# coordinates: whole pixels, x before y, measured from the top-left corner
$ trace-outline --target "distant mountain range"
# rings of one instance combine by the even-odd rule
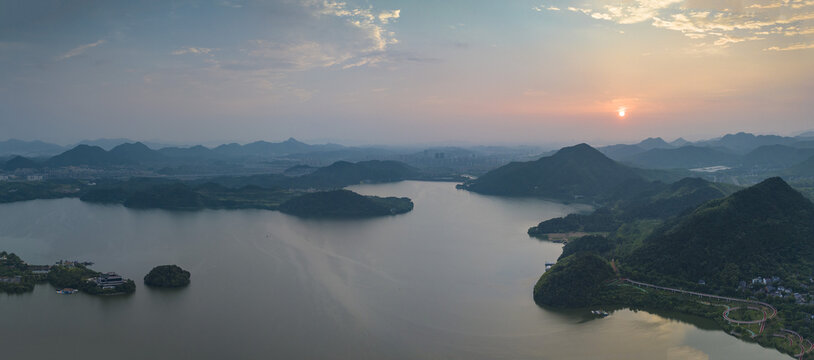
[[[757,168],[761,170],[781,170],[802,162],[814,155],[814,138],[807,133],[796,137],[787,137],[772,135],[755,135],[741,132],[736,134],[728,134],[720,138],[696,142],[689,142],[681,138],[669,143],[660,138],[649,138],[637,144],[620,144],[601,147],[597,149],[614,160],[640,167],[658,169],[688,169],[721,166],[747,168]]]
[[[148,149],[153,150],[177,149],[175,150],[189,149],[198,150],[202,148],[214,151],[211,153],[226,156],[262,156],[339,150],[345,146],[334,144],[312,145],[301,142],[293,138],[277,143],[272,142],[260,141],[242,145],[236,143],[224,144],[211,149],[202,146],[180,147],[154,142],[137,142],[124,138],[116,139],[107,139],[85,140],[73,145],[64,146],[40,141],[25,141],[14,139],[0,141],[0,156],[12,156],[16,155],[28,157],[47,157],[57,155],[82,145],[101,148],[102,150],[109,151],[125,144],[139,144]],[[173,150],[166,150],[172,154]]]

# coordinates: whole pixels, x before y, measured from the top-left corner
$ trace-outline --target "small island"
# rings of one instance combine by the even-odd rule
[[[52,266],[47,275],[47,281],[56,288],[66,292],[59,292],[69,294],[78,290],[84,293],[95,295],[121,295],[134,293],[136,288],[134,281],[130,279],[126,279],[114,272],[101,273],[90,269],[84,265],[77,263],[70,263],[62,265]]]
[[[284,213],[301,217],[336,218],[357,218],[385,216],[407,213],[413,209],[413,202],[408,198],[364,196],[348,190],[336,190],[332,191],[318,192],[302,195],[282,203],[279,210]]]
[[[146,286],[156,287],[177,288],[186,286],[190,284],[190,272],[182,269],[182,268],[176,265],[163,265],[153,268],[144,278],[144,282]]]
[[[33,292],[35,284],[47,282],[56,288],[58,294],[72,294],[79,291],[93,295],[111,295],[130,294],[135,291],[135,284],[131,279],[126,279],[114,272],[101,273],[87,267],[93,263],[61,260],[54,265],[29,265],[16,254],[0,251],[0,292],[11,293]]]

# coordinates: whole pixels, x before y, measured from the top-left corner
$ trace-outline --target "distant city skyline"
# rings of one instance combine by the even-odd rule
[[[758,134],[794,135],[814,128],[814,1],[728,0],[443,1],[329,1],[321,0],[130,2],[0,1],[0,137],[68,144],[85,139],[108,138],[153,139],[169,143],[199,143],[279,141],[292,137],[308,142],[335,142],[347,145],[396,144],[510,144],[629,143],[649,137],[679,138],[695,141],[742,131]]]

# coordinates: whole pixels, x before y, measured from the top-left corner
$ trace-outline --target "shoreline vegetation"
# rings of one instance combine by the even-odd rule
[[[711,182],[699,178],[657,179],[658,171],[644,172],[619,164],[586,145],[580,144],[532,162],[508,164],[458,187],[480,193],[505,196],[529,196],[591,203],[595,209],[592,213],[578,213],[543,221],[527,230],[531,237],[563,243],[563,251],[557,262],[542,274],[531,293],[539,306],[555,309],[578,308],[625,308],[655,311],[673,311],[709,319],[730,335],[804,359],[814,358],[814,305],[814,204],[779,177],[769,178],[748,188]]]
[[[592,234],[567,240],[558,262],[542,275],[532,291],[537,305],[554,308],[593,307],[657,311],[675,311],[713,320],[720,329],[740,339],[774,349],[799,359],[814,359],[814,279],[814,251],[810,242],[814,235],[814,205],[780,179],[772,178],[723,198],[714,199],[669,218],[647,221],[635,218],[623,223],[606,235]],[[561,225],[567,221],[553,219],[529,230],[529,235],[536,229]]]
[[[396,161],[368,161],[353,163],[340,161],[307,174],[294,177],[278,174],[239,176],[223,176],[194,180],[182,180],[167,178],[131,178],[127,180],[99,180],[95,182],[72,180],[50,180],[31,182],[0,182],[0,203],[39,199],[78,198],[83,202],[106,204],[117,204],[136,209],[159,209],[185,211],[194,211],[204,209],[254,209],[277,210],[301,217],[368,217],[401,214],[412,210],[412,202],[406,199],[353,196],[344,187],[357,184],[394,182],[413,179],[431,179],[418,170]],[[341,197],[336,191],[346,191]],[[347,205],[336,201],[350,201]]]
[[[65,289],[77,290],[92,295],[113,295],[130,294],[135,291],[135,284],[132,280],[124,279],[113,273],[104,274],[90,269],[83,263],[67,261],[62,261],[54,265],[30,265],[25,262],[16,254],[0,251],[0,292],[11,294],[16,294],[33,291],[36,284],[48,283],[58,290]]]

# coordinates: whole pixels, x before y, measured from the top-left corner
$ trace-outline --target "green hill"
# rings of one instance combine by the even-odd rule
[[[113,164],[116,162],[114,157],[109,153],[100,147],[96,146],[82,145],[78,145],[72,149],[64,152],[49,159],[44,163],[50,167],[77,166],[108,166]]]
[[[42,166],[42,164],[28,158],[20,156],[15,156],[15,157],[5,162],[2,169],[9,171],[13,171],[19,169],[34,169],[38,168]]]
[[[657,219],[664,220],[692,209],[710,200],[725,197],[738,189],[733,185],[712,183],[698,178],[686,178],[671,184],[666,184],[658,182],[635,182],[620,186],[607,197],[612,200],[609,206],[603,207],[590,214],[570,214],[561,218],[555,218],[544,221],[529,229],[529,235],[539,237],[547,233],[582,232],[609,232],[615,230],[624,223],[637,219]]]
[[[748,167],[754,167],[776,169],[782,169],[790,167],[802,162],[814,155],[814,149],[810,148],[798,148],[790,146],[780,145],[769,145],[762,146],[744,155],[743,166]]]
[[[607,261],[598,255],[591,253],[582,252],[567,257],[559,261],[542,275],[534,287],[533,293],[534,301],[539,305],[558,307],[579,307],[591,305],[595,302],[603,284],[614,277],[614,271]]]
[[[324,188],[339,187],[366,182],[377,183],[399,181],[417,177],[421,171],[401,162],[395,161],[385,161],[373,160],[354,163],[343,161],[339,161],[325,167],[319,169],[310,174],[291,179],[292,183],[302,187]]]
[[[406,198],[363,196],[348,190],[336,190],[334,191],[319,192],[302,195],[291,199],[280,205],[279,211],[289,214],[302,217],[354,218],[392,215],[404,213],[411,211],[413,207],[412,201]]]
[[[741,159],[738,155],[732,154],[712,148],[695,146],[684,146],[684,147],[673,149],[656,148],[622,159],[627,163],[647,168],[660,169],[667,169],[680,168],[684,169],[697,168],[720,165],[731,166],[737,165]]]
[[[156,287],[182,287],[190,284],[190,272],[183,269],[176,265],[164,265],[153,268],[144,278],[144,283],[149,286]]]
[[[788,176],[809,177],[814,177],[814,155],[806,160],[791,167],[785,170],[783,174]]]
[[[592,199],[607,193],[627,180],[642,179],[635,171],[610,159],[595,149],[584,143],[575,146],[563,148],[553,155],[529,162],[514,162],[491,171],[472,181],[461,186],[466,189],[478,193],[509,196],[535,196],[554,199],[570,200],[581,197]]]
[[[141,142],[134,143],[127,143],[119,145],[109,151],[110,155],[115,159],[115,161],[122,164],[127,163],[143,163],[158,162],[166,159],[165,157],[158,152],[149,148]]]
[[[726,198],[713,200],[661,227],[625,260],[631,277],[642,280],[695,282],[701,279],[714,286],[735,286],[738,280],[761,276],[779,275],[785,278],[797,274],[807,277],[814,272],[814,205],[780,178],[770,178],[754,186],[737,192]]]

